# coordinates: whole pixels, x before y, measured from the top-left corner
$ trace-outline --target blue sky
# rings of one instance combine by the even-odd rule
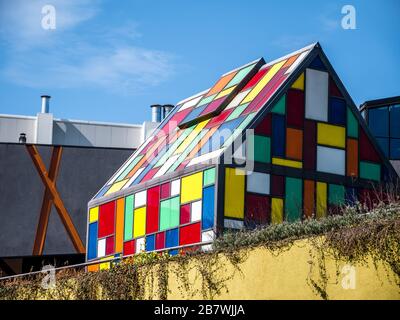
[[[139,123],[150,119],[150,103],[174,103],[211,86],[221,74],[262,56],[268,61],[318,41],[357,104],[367,100],[400,94],[400,0],[331,1],[309,0],[305,1],[285,0],[276,1],[246,0],[136,0],[130,1],[92,0],[0,0],[0,113],[34,115],[40,110],[40,94],[52,95],[51,110],[56,117],[65,118],[130,123]],[[56,30],[44,30],[41,26],[42,8],[47,3],[56,8]],[[342,6],[352,4],[356,10],[356,30],[346,30],[341,27]]]

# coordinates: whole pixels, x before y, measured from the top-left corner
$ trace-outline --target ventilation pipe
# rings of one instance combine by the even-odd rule
[[[41,113],[49,113],[49,101],[51,97],[52,96],[46,95],[42,95],[41,98],[42,103],[41,108]]]
[[[155,105],[151,105],[152,113],[152,122],[161,122],[162,118],[162,106],[158,104],[153,104]]]
[[[164,105],[163,106],[163,119],[166,118],[169,113],[174,107],[174,105],[168,104]]]

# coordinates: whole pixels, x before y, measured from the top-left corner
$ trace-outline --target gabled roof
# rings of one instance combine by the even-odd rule
[[[218,81],[211,88],[178,103],[155,131],[122,166],[94,197],[96,199],[145,183],[150,180],[171,175],[219,157],[255,118],[274,95],[283,85],[301,67],[302,63],[318,44],[313,44],[304,48],[266,64],[262,58],[222,75]]]

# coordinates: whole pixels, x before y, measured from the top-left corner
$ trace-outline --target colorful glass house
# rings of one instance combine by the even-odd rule
[[[318,42],[267,64],[262,58],[222,75],[211,88],[178,103],[162,122],[151,137],[134,153],[89,202],[87,247],[87,260],[101,260],[105,258],[131,255],[140,252],[171,248],[170,253],[175,254],[178,248],[200,243],[209,244],[222,230],[252,227],[258,224],[277,223],[327,215],[341,204],[357,200],[366,201],[372,198],[375,185],[391,180],[396,174],[370,133],[357,108],[323,52]]]

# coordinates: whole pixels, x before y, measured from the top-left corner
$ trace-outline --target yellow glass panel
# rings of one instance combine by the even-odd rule
[[[341,148],[345,148],[346,133],[344,127],[337,126],[324,123],[318,123],[318,134],[317,132],[318,139],[317,137],[318,144],[320,144],[337,147]]]
[[[302,162],[298,161],[291,160],[279,158],[272,158],[272,164],[277,165],[290,167],[297,168],[302,168]]]
[[[95,222],[98,221],[99,211],[99,207],[92,207],[94,208],[90,208],[89,213],[89,223]]]
[[[271,223],[275,224],[282,223],[283,221],[283,199],[277,198],[272,198],[271,203]]]
[[[122,189],[122,188],[128,181],[128,179],[124,179],[126,180],[123,180],[112,185],[112,187],[104,194],[107,195],[113,193]]]
[[[244,171],[233,168],[226,168],[225,173],[225,187],[224,216],[226,217],[237,218],[244,219],[244,210],[245,178]]]
[[[139,237],[145,235],[146,217],[146,207],[141,207],[143,208],[135,209],[134,212],[134,238]]]
[[[250,92],[242,102],[241,104],[244,104],[253,100],[265,86],[275,75],[284,64],[287,61],[285,60],[282,61],[277,63],[271,67],[271,68],[257,84]]]
[[[188,176],[182,178],[181,183],[181,203],[191,202],[192,201],[197,200],[202,198],[202,190],[203,172],[198,172],[198,173]]]
[[[215,100],[219,98],[223,97],[231,93],[236,86],[233,86],[220,92],[214,99]]]
[[[123,251],[124,231],[124,216],[125,198],[120,198],[119,200],[118,198],[116,205],[117,205],[116,214],[116,224],[115,243],[115,251],[116,253],[121,252]]]
[[[291,88],[297,89],[304,90],[304,73],[302,73],[299,77],[293,84]]]
[[[102,270],[106,270],[110,269],[111,263],[109,262],[103,262],[105,263],[100,263],[99,269]],[[108,257],[107,258],[103,258],[99,260],[102,261],[103,261],[111,259]]]
[[[317,182],[317,197],[316,216],[318,218],[324,217],[326,216],[327,206],[327,184],[322,182]]]
[[[179,154],[183,152],[189,145],[198,135],[201,131],[207,124],[210,120],[210,119],[206,120],[205,120],[197,124],[196,126],[188,136],[182,142],[174,153],[175,154]]]

